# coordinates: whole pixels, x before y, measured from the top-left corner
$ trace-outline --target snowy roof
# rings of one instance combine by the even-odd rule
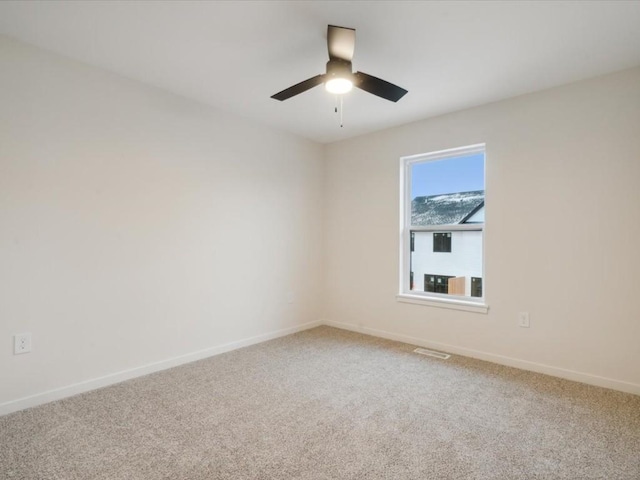
[[[478,191],[463,192],[417,197],[412,200],[411,217],[412,225],[420,226],[454,224],[462,223],[484,205],[484,190],[476,190]]]

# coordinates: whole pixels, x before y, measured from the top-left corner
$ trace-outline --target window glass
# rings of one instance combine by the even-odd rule
[[[403,256],[403,270],[401,274],[401,292],[442,298],[459,297],[469,300],[481,300],[483,296],[483,245],[485,210],[484,145],[410,157],[403,160],[404,189]]]

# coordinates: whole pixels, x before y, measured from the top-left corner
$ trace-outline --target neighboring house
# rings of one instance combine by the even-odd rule
[[[483,232],[481,226],[484,222],[484,190],[420,197],[416,197],[412,202],[412,226],[436,226],[437,230],[412,232],[411,241],[411,278],[412,290],[482,297],[482,272]],[[447,229],[446,225],[479,224],[478,230],[457,230]]]

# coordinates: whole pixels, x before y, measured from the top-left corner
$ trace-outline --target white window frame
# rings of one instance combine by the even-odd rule
[[[414,164],[429,161],[441,160],[470,155],[476,153],[483,153],[485,158],[484,167],[486,172],[486,151],[485,144],[477,144],[468,146],[403,157],[400,158],[400,230],[399,241],[400,245],[399,274],[399,292],[396,297],[398,301],[402,302],[481,313],[487,313],[489,308],[487,302],[486,283],[483,279],[483,297],[471,297],[430,292],[418,292],[410,290],[409,279],[411,250],[410,252],[411,232],[433,232],[475,230],[483,230],[482,278],[485,279],[485,245],[484,236],[486,220],[484,224],[464,224],[421,226],[411,226],[411,168]]]

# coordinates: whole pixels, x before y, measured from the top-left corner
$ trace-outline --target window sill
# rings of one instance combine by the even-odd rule
[[[408,303],[435,307],[459,310],[484,314],[488,314],[489,306],[483,303],[474,302],[455,299],[444,299],[407,294],[396,294],[396,298],[398,302]]]

